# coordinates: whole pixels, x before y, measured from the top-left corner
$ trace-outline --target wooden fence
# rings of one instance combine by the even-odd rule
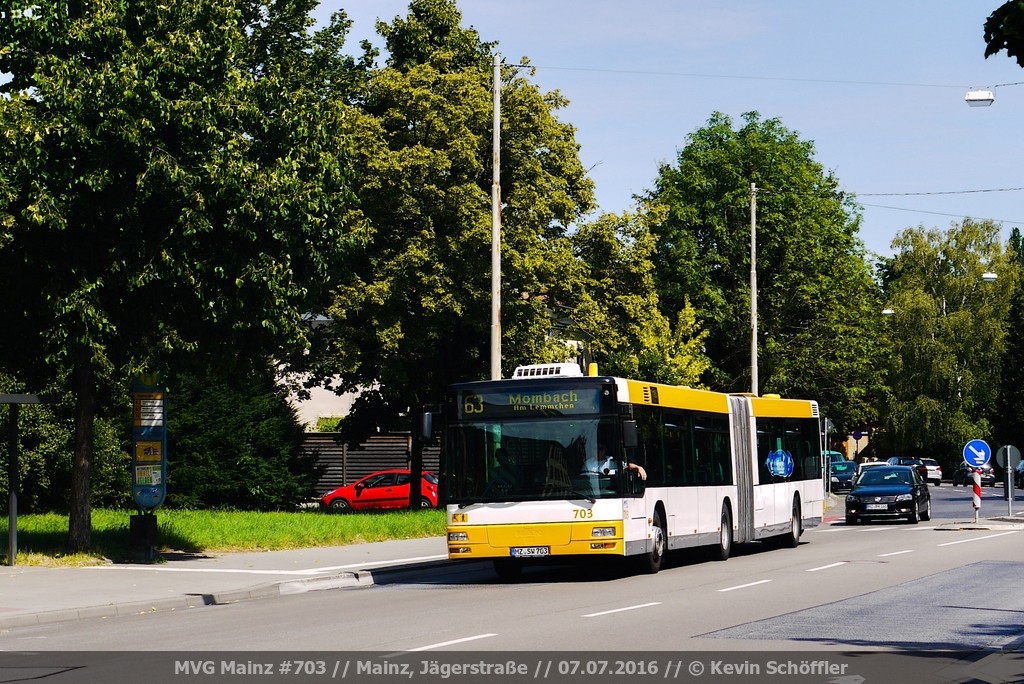
[[[316,460],[321,475],[315,487],[315,495],[319,497],[336,488],[353,482],[371,473],[385,469],[409,467],[409,434],[394,434],[374,436],[359,446],[352,447],[339,440],[337,433],[311,432],[306,435],[303,450]],[[423,449],[423,470],[438,473],[440,450],[438,446],[428,446]]]

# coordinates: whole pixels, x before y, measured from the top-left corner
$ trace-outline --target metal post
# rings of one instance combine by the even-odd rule
[[[491,298],[490,373],[491,379],[501,379],[501,307],[500,303],[501,275],[500,246],[501,242],[500,203],[501,199],[500,184],[500,116],[501,82],[501,55],[495,54],[493,58],[493,125],[492,156],[492,228],[491,279],[492,287]]]
[[[17,552],[17,492],[20,487],[19,478],[18,433],[19,411],[19,404],[11,403],[9,414],[10,421],[9,432],[8,465],[9,505],[8,563],[9,566],[14,566]]]
[[[756,263],[756,195],[757,191],[756,184],[751,183],[750,214],[750,300],[751,322],[751,394],[757,396],[759,383],[758,372],[757,315],[757,286]]]
[[[973,485],[973,492],[974,522],[979,523],[979,513],[981,505],[981,492],[980,469],[974,468],[972,477]]]

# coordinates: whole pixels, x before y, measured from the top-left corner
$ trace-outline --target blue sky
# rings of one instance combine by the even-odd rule
[[[864,207],[860,237],[871,252],[888,255],[892,239],[907,226],[945,228],[967,216],[1001,221],[1004,240],[1013,226],[1024,227],[1024,190],[999,191],[1024,187],[1020,122],[1024,113],[1024,83],[1024,70],[1004,54],[984,59],[983,23],[1001,0],[832,0],[633,0],[460,0],[464,26],[474,26],[485,41],[496,41],[506,61],[515,63],[524,55],[538,68],[534,80],[543,91],[558,90],[572,102],[559,116],[576,127],[583,165],[591,170],[601,211],[621,212],[633,208],[633,195],[650,189],[660,163],[672,162],[690,134],[718,110],[738,121],[744,112],[755,110],[814,142],[816,160],[835,173],[843,190],[856,193]],[[343,8],[355,24],[349,45],[354,53],[360,38],[375,40],[374,21],[407,14],[407,0],[326,0],[319,10],[323,17]],[[963,98],[969,88],[994,87],[996,102],[990,107],[967,107]]]

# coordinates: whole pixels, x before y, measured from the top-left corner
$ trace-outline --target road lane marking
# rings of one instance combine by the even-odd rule
[[[978,537],[939,544],[936,546],[941,547],[959,544],[990,539],[1004,536],[1016,533],[1018,531],[1014,530],[996,534]]]
[[[615,609],[583,615],[582,617],[594,617],[642,608],[653,606],[662,604],[660,602],[651,602],[649,603],[641,604]]]
[[[467,642],[497,636],[496,632],[477,635],[448,641],[410,649],[404,652],[416,652],[428,650]]]
[[[848,563],[848,561],[842,561],[806,570],[808,572],[815,572],[821,570],[837,567]]]
[[[913,550],[901,550],[903,551],[891,552],[892,553],[879,554],[879,557],[886,557],[904,554],[913,552]]]
[[[725,588],[717,590],[719,592],[726,592],[746,588],[763,584],[771,582],[773,580],[766,579],[741,585]]]

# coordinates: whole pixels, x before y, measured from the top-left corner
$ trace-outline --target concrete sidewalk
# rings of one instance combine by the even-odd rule
[[[170,610],[180,610],[320,589],[372,585],[374,572],[390,568],[445,561],[448,555],[444,537],[421,538],[342,546],[267,552],[212,554],[163,554],[163,562],[148,564],[114,564],[80,567],[7,566],[0,568],[0,631],[10,627],[49,623],[88,617],[104,617]]]

